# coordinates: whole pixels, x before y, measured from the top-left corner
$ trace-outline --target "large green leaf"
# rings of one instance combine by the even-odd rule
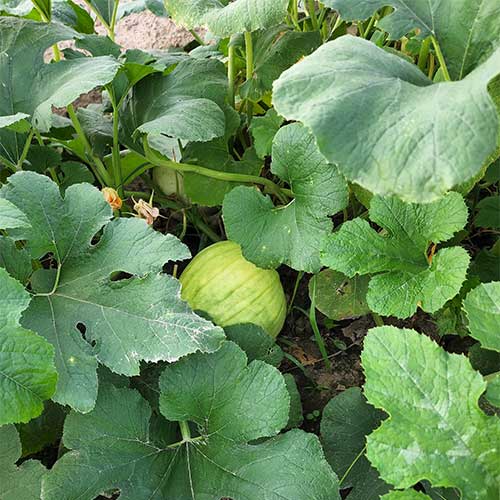
[[[72,450],[56,464],[44,485],[43,500],[92,499],[102,492],[116,488],[120,489],[120,498],[125,500],[162,499],[191,500],[195,499],[216,500],[225,497],[241,500],[259,499],[266,500],[339,500],[336,478],[326,462],[317,437],[297,430],[272,438],[287,424],[289,397],[282,375],[274,368],[260,361],[254,361],[247,366],[245,354],[233,343],[228,342],[218,351],[211,354],[195,354],[167,367],[160,379],[160,405],[163,416],[172,421],[182,420],[184,440],[175,444],[165,442],[154,427],[149,425],[151,410],[148,404],[136,391],[105,386],[101,387],[95,411],[87,415],[71,414],[65,424],[64,445]],[[271,437],[256,444],[248,444],[247,440]],[[192,437],[187,436],[188,426],[190,420]]]
[[[370,330],[364,342],[362,362],[366,378],[364,393],[370,403],[386,411],[390,417],[368,437],[367,457],[378,470],[384,479],[398,488],[409,488],[422,479],[428,479],[433,486],[453,486],[460,489],[464,498],[486,500],[498,498],[500,494],[500,457],[498,453],[500,430],[500,421],[495,417],[487,417],[478,406],[478,399],[487,386],[480,374],[474,371],[465,356],[447,353],[429,338],[414,331],[385,326]]]
[[[9,17],[0,18],[0,116],[3,121],[13,116],[20,117],[19,113],[31,116],[32,125],[42,131],[47,131],[51,126],[52,106],[61,107],[68,105],[83,93],[87,92],[98,86],[109,83],[114,77],[119,68],[119,63],[112,57],[82,58],[45,65],[43,58],[44,51],[51,45],[61,40],[71,39],[78,35],[75,31],[58,23],[50,24]],[[17,163],[23,149],[26,136],[6,129],[0,129],[0,155],[13,163]]]
[[[218,349],[224,336],[222,330],[194,314],[180,298],[179,285],[175,279],[161,273],[163,264],[168,261],[188,258],[189,250],[173,236],[157,233],[142,220],[132,218],[109,221],[113,212],[98,190],[86,183],[68,187],[63,200],[57,185],[46,177],[33,173],[24,172],[10,177],[9,184],[3,187],[0,194],[22,210],[31,223],[32,228],[9,231],[13,237],[25,240],[34,257],[41,257],[50,252],[58,269],[59,280],[54,282],[55,272],[39,271],[32,279],[43,277],[50,282],[44,288],[37,284],[35,296],[23,317],[23,325],[33,329],[54,345],[59,379],[54,401],[88,412],[94,405],[97,392],[97,360],[118,374],[138,375],[140,361],[174,361],[187,354],[198,350],[206,352]],[[124,272],[133,277],[117,281],[110,279],[118,272]],[[98,244],[91,245],[92,238],[104,227]]]
[[[330,236],[322,254],[322,264],[352,277],[356,275],[375,274],[370,281],[367,296],[368,304],[372,310],[381,314],[405,318],[415,314],[418,305],[426,312],[435,312],[458,293],[465,279],[470,258],[462,247],[445,248],[428,257],[429,244],[449,240],[454,233],[463,228],[467,220],[467,209],[463,199],[458,193],[450,193],[442,199],[427,205],[407,204],[396,198],[383,198],[376,196],[372,199],[369,212],[371,220],[385,230],[378,233],[366,220],[359,218],[344,223],[339,231]]]
[[[480,60],[487,58],[500,44],[500,26],[497,20],[500,15],[500,4],[495,0],[413,0],[409,3],[405,0],[325,0],[325,4],[339,11],[344,20],[359,20],[366,19],[383,6],[391,6],[395,9],[392,14],[383,18],[377,25],[382,29],[387,31],[392,39],[398,39],[415,29],[419,30],[421,37],[433,36],[438,40],[452,78],[461,79],[475,68]]]
[[[146,134],[153,138],[168,136],[187,141],[199,141],[204,142],[225,135],[225,117],[222,110],[227,92],[227,79],[223,63],[213,59],[200,60],[190,59],[182,62],[168,75],[156,74],[149,75],[136,85],[120,116],[125,141],[130,146],[142,151],[141,146],[135,142],[137,134]],[[158,148],[163,153],[169,155],[171,151],[163,151]]]
[[[40,500],[41,496],[41,484],[43,477],[47,474],[47,470],[39,461],[31,460],[25,461],[18,468],[15,464],[21,457],[21,443],[16,428],[12,425],[9,425],[0,427],[0,498],[3,500]]]
[[[480,341],[482,346],[487,349],[500,351],[500,282],[492,282],[480,285],[468,294],[463,303],[463,307],[468,319],[471,336]]]
[[[205,25],[214,34],[222,37],[226,37],[232,34],[268,28],[282,22],[287,15],[288,0],[236,0],[229,2],[222,0],[165,0],[165,5],[170,15],[174,21],[190,29]]]
[[[321,45],[321,37],[319,31],[303,32],[298,32],[285,25],[279,25],[270,29],[256,32],[252,35],[254,40],[254,71],[251,79],[246,81],[240,88],[240,95],[244,98],[248,98],[254,101],[258,101],[267,92],[271,91],[273,83],[283,72],[305,56],[309,55]]]
[[[376,409],[367,403],[360,389],[356,387],[350,388],[333,398],[324,408],[321,424],[321,439],[327,460],[341,480],[341,488],[352,488],[347,497],[350,500],[378,500],[381,496],[392,488],[381,480],[378,474],[365,457],[366,436],[379,426],[385,416],[384,412]]]
[[[9,276],[5,270],[0,268],[0,424],[26,422],[40,414],[43,409],[43,401],[50,398],[54,393],[56,385],[57,376],[54,364],[54,350],[51,345],[42,338],[31,331],[22,328],[19,322],[21,315],[30,303],[30,296],[19,282]]]
[[[487,85],[500,71],[500,49],[496,50],[484,63],[460,81],[433,84],[418,68],[402,58],[390,53],[363,39],[350,36],[344,36],[322,46],[313,54],[283,73],[274,85],[274,102],[277,112],[287,118],[301,121],[312,129],[317,138],[319,148],[329,161],[337,164],[346,177],[376,194],[385,195],[395,194],[408,201],[427,202],[437,199],[445,192],[476,175],[496,150],[499,126],[496,108],[488,92]]]
[[[345,180],[334,165],[329,164],[318,150],[313,135],[301,124],[291,124],[280,129],[274,138],[272,171],[290,186],[294,199],[286,205],[276,207],[269,197],[250,187],[237,187],[224,198],[223,213],[228,238],[240,244],[245,257],[261,267],[276,267],[283,262],[297,270],[316,272],[321,268],[319,252],[332,228],[332,223],[328,216],[336,213],[344,208],[348,201],[348,188]]]

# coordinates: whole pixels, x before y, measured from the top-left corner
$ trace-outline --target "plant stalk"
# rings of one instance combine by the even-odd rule
[[[228,48],[228,100],[230,105],[235,109],[235,82],[236,78],[235,63],[235,57],[234,34],[230,40]]]
[[[123,188],[124,190],[122,171],[120,151],[119,134],[119,119],[117,106],[113,105],[113,143],[112,156],[113,172],[115,187],[120,197],[123,198]]]
[[[245,40],[246,60],[246,81],[250,81],[253,77],[254,67],[253,41],[251,32],[246,31],[244,35]],[[248,125],[250,125],[252,119],[253,113],[253,103],[247,98],[246,105],[247,117]]]
[[[284,203],[288,201],[279,186],[269,179],[259,176],[212,170],[201,166],[184,163],[178,163],[168,159],[161,157],[152,150],[149,145],[146,138],[143,138],[143,146],[145,151],[146,159],[156,166],[170,168],[178,171],[193,172],[204,176],[213,178],[224,181],[245,183],[252,184],[260,184],[266,187]]]
[[[92,148],[85,134],[72,104],[67,106],[67,110],[73,125],[77,134],[82,141],[87,155],[89,159],[89,161],[93,161],[94,164],[98,173],[105,185],[110,186],[112,185],[112,181],[109,174],[101,160],[93,155]]]
[[[451,81],[451,79],[445,60],[439,44],[439,43],[435,37],[436,36],[431,36],[431,39],[441,68],[446,81]]]
[[[20,171],[29,151],[34,134],[34,129],[32,128],[29,133],[24,146],[20,157],[16,166],[16,171]]]
[[[419,55],[418,62],[418,66],[421,70],[421,71],[425,73],[427,65],[430,48],[431,40],[430,36],[422,42],[421,49]]]
[[[183,442],[187,442],[191,441],[191,434],[188,422],[186,421],[179,421],[179,424],[181,432]]]
[[[316,292],[316,276],[313,276],[311,280],[312,285],[311,302],[309,314],[309,320],[315,336],[316,342],[323,358],[325,365],[328,369],[332,369],[332,365],[327,352],[325,343],[318,326],[316,318],[315,298]]]
[[[307,0],[307,9],[309,16],[311,20],[311,24],[314,31],[318,30],[319,25],[318,24],[318,17],[317,19],[315,0]]]
[[[114,4],[108,32],[109,38],[113,41],[115,41],[115,30],[117,19],[117,14],[120,1],[121,0],[114,0]]]

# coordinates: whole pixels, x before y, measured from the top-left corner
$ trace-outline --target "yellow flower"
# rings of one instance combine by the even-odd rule
[[[111,207],[112,209],[116,210],[121,208],[122,206],[122,200],[115,189],[108,187],[106,187],[102,189],[102,193],[105,199]]]

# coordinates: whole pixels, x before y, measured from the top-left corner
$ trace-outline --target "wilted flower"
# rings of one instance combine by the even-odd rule
[[[116,190],[110,187],[106,187],[102,189],[102,193],[105,199],[114,211],[115,210],[121,209],[122,205],[122,200],[119,196]]]
[[[151,204],[140,198],[137,202],[134,198],[132,198],[134,202],[134,209],[137,213],[136,217],[140,218],[145,219],[148,225],[152,225],[154,221],[160,214],[159,209],[155,207]]]

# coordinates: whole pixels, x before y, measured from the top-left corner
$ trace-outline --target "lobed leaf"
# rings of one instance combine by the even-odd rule
[[[316,272],[320,269],[319,251],[332,228],[332,223],[328,216],[336,213],[344,208],[348,201],[348,191],[346,182],[335,166],[328,163],[318,150],[313,136],[306,128],[299,124],[291,124],[278,130],[273,142],[273,157],[272,172],[283,180],[290,186],[294,199],[286,205],[275,207],[269,197],[250,187],[239,187],[232,190],[224,199],[223,210],[224,221],[228,238],[240,244],[245,258],[261,267],[276,267],[283,262],[297,270]]]
[[[37,286],[35,296],[23,317],[23,325],[35,330],[55,347],[55,358],[59,379],[54,400],[83,412],[89,411],[94,405],[97,393],[97,361],[101,362],[117,373],[130,376],[139,374],[139,361],[174,361],[196,350],[207,352],[218,349],[224,337],[223,331],[193,313],[180,297],[180,286],[176,280],[161,273],[163,264],[168,261],[188,258],[189,250],[173,236],[156,233],[140,219],[119,219],[109,222],[113,212],[98,190],[87,184],[71,185],[62,197],[56,184],[46,177],[34,173],[24,172],[9,177],[9,183],[0,190],[0,196],[10,201],[23,211],[31,224],[30,228],[10,232],[11,236],[27,240],[27,247],[35,258],[51,252],[59,269],[59,281],[50,270],[32,277],[49,283]],[[115,281],[110,278],[120,272],[128,273],[131,278]],[[103,231],[96,245],[90,242],[103,227]]]
[[[383,198],[376,196],[372,199],[369,212],[371,220],[385,230],[381,232],[375,231],[366,220],[359,218],[344,223],[338,231],[329,237],[322,253],[322,263],[351,277],[369,274],[374,275],[370,280],[367,296],[368,305],[374,311],[383,315],[392,315],[403,318],[413,315],[419,305],[425,312],[435,312],[458,293],[465,279],[470,258],[465,250],[459,247],[444,248],[433,255],[432,259],[426,255],[431,242],[435,244],[450,239],[454,233],[464,227],[467,220],[467,208],[462,197],[457,193],[450,193],[442,199],[427,205],[407,204],[396,198]]]
[[[136,391],[105,386],[101,387],[96,408],[88,415],[71,414],[67,420],[64,433],[64,445],[73,450],[59,460],[44,483],[43,500],[92,499],[102,491],[120,488],[120,498],[131,500],[174,498],[180,500],[199,498],[217,500],[225,496],[241,500],[253,498],[303,500],[339,499],[336,478],[324,460],[317,438],[297,430],[250,445],[246,440],[275,435],[287,423],[289,398],[283,378],[276,369],[257,360],[247,366],[245,354],[234,344],[228,342],[217,352],[210,354],[195,354],[167,367],[160,379],[160,405],[162,413],[170,420],[188,419],[196,424],[199,435],[174,443],[166,443],[150,423],[151,410],[148,404]]]
[[[388,484],[381,480],[375,468],[374,469],[365,457],[366,436],[379,426],[385,416],[384,412],[374,408],[367,402],[360,389],[356,387],[348,389],[331,399],[324,409],[321,424],[321,439],[327,460],[341,480],[341,488],[352,488],[347,496],[348,500],[377,500],[391,488]]]
[[[464,356],[447,353],[430,339],[412,330],[385,326],[370,330],[365,340],[362,362],[366,378],[364,393],[370,403],[388,413],[390,417],[368,437],[367,457],[380,473],[382,478],[398,488],[407,488],[424,479],[429,480],[433,486],[454,486],[461,490],[463,497],[471,500],[496,498],[500,492],[500,462],[498,451],[500,424],[497,418],[486,416],[478,406],[478,399],[487,387],[480,374],[474,371]]]
[[[110,57],[82,58],[45,65],[43,58],[44,51],[51,45],[61,40],[74,39],[78,34],[68,27],[58,23],[39,23],[28,20],[11,17],[1,17],[0,24],[0,115],[4,124],[13,121],[12,116],[25,119],[30,116],[32,126],[42,131],[48,131],[51,125],[52,107],[63,107],[71,103],[82,94],[112,81],[120,66],[116,60]],[[0,129],[0,155],[16,165],[21,156],[26,136],[7,129]]]
[[[0,267],[0,287],[2,291],[0,298],[0,425],[12,423],[26,422],[39,415],[43,409],[43,401],[50,398],[54,393],[57,379],[57,375],[54,365],[54,349],[49,343],[32,331],[22,328],[19,322],[21,315],[30,304],[30,296],[21,284],[9,276],[5,270]]]

